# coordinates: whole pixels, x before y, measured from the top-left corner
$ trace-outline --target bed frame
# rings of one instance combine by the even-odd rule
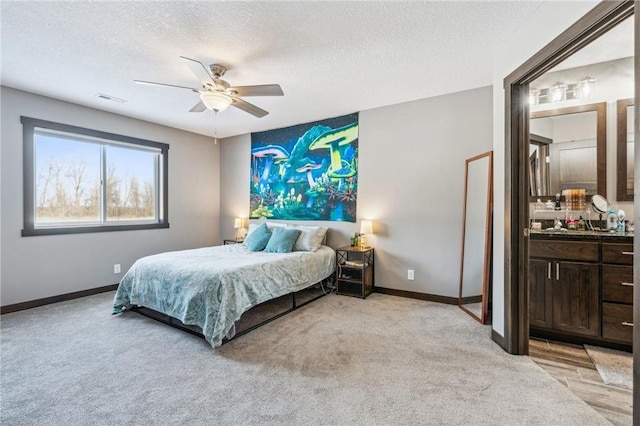
[[[331,293],[335,290],[335,274],[332,274],[319,282],[304,289],[275,298],[255,306],[245,312],[235,324],[236,333],[230,338],[223,338],[222,345],[296,310]],[[165,324],[205,339],[200,327],[193,325],[188,325],[173,317],[142,306],[135,306],[128,309]]]

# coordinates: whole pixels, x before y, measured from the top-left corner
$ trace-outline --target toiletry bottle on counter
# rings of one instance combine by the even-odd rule
[[[578,220],[578,224],[577,229],[579,231],[585,231],[586,229],[585,221],[581,215]]]
[[[560,230],[562,228],[562,224],[559,217],[556,217],[555,221],[554,222],[554,229],[556,230]]]
[[[617,214],[618,224],[617,231],[620,232],[624,232],[625,230],[625,214],[624,210],[619,210]]]
[[[558,192],[555,197],[556,197],[555,205],[554,206],[554,210],[558,210],[557,211],[561,210],[560,194]]]
[[[607,229],[609,230],[616,231],[618,227],[618,217],[614,210],[610,210],[607,220]]]

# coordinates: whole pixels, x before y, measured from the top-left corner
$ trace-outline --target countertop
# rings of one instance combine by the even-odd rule
[[[619,232],[597,231],[553,230],[549,231],[543,230],[530,230],[530,238],[538,240],[552,240],[556,239],[569,240],[599,240],[614,241],[626,243],[633,243],[634,232]]]

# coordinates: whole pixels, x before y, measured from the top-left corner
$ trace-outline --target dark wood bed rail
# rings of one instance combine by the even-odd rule
[[[222,345],[286,315],[335,291],[334,273],[320,282],[299,291],[290,293],[262,303],[253,307],[243,314],[241,318],[236,323],[236,333],[230,338],[223,338]],[[142,306],[133,306],[129,310],[202,338],[204,338],[201,327],[193,325],[188,325],[173,317]],[[252,321],[252,317],[256,316],[260,317],[274,308],[283,308],[287,300],[290,300],[290,307],[271,315],[269,315],[264,319],[260,318],[258,322]],[[311,294],[309,298],[302,297],[306,294]]]

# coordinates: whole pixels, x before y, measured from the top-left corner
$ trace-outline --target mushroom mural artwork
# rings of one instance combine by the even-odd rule
[[[358,123],[356,122],[340,128],[326,132],[314,140],[312,144],[309,146],[309,150],[325,149],[329,149],[331,161],[330,172],[339,175],[349,173],[342,171],[342,166],[340,150],[339,148],[346,145],[349,145],[353,142],[358,139]]]
[[[252,149],[252,155],[255,159],[260,158],[267,158],[263,170],[262,176],[259,180],[259,183],[265,185],[268,181],[274,159],[283,159],[288,157],[289,155],[288,151],[280,146],[274,145],[268,145]]]
[[[319,169],[323,166],[321,164],[317,164],[311,162],[307,163],[303,166],[297,169],[296,168],[296,172],[301,173],[307,172],[307,179],[309,184],[309,188],[311,188],[311,189],[315,186],[315,182],[312,176],[312,171],[315,170]]]
[[[290,220],[317,220],[356,221],[358,146],[358,113],[264,132],[252,133],[250,197],[250,217],[255,218],[268,218]]]

